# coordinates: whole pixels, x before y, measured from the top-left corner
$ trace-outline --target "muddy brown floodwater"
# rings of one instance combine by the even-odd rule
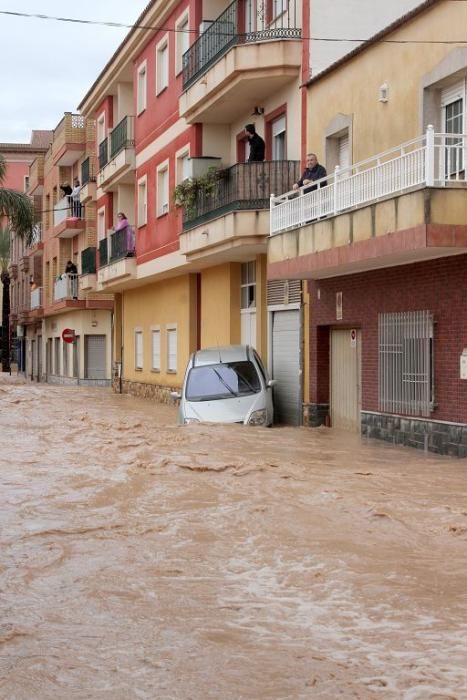
[[[0,699],[5,700],[161,700],[404,699],[467,698],[467,462],[425,455],[326,430],[245,428],[241,426],[175,425],[176,409],[101,390],[29,385],[6,378],[0,379]]]

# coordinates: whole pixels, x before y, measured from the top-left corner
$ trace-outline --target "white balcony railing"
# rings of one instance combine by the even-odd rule
[[[435,134],[433,128],[429,125],[426,134],[395,148],[344,169],[336,168],[334,173],[294,191],[278,196],[272,194],[270,200],[270,236],[325,218],[334,216],[346,210],[363,206],[378,199],[398,194],[416,187],[443,187],[461,183],[467,184],[465,165],[467,161],[467,134]]]
[[[60,200],[58,201],[54,208],[54,226],[57,226],[69,218],[73,218],[80,219],[84,218],[84,206],[78,201],[73,201],[70,196],[65,196]]]
[[[79,275],[75,274],[63,273],[60,278],[55,281],[54,286],[54,301],[57,301],[67,299],[78,299],[79,282],[78,284]]]
[[[42,289],[43,288],[39,287],[31,291],[31,299],[30,306],[31,310],[37,309],[42,307]]]

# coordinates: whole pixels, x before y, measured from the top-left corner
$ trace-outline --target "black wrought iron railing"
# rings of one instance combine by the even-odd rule
[[[269,209],[271,193],[290,191],[300,176],[300,161],[265,161],[263,162],[239,163],[224,170],[218,171],[217,179],[214,185],[206,189],[201,188],[195,193],[195,204],[184,212],[183,228],[186,230],[228,212],[236,210]]]
[[[108,259],[108,238],[105,238],[99,241],[99,267],[102,267],[108,264],[109,260]]]
[[[83,250],[81,254],[81,272],[84,276],[84,274],[96,274],[96,247],[90,247]]]
[[[107,164],[109,159],[108,156],[108,140],[106,137],[99,145],[99,168],[101,169]]]
[[[110,158],[115,157],[123,148],[135,145],[134,136],[134,117],[130,116],[125,116],[113,129],[110,136]]]
[[[91,159],[91,157],[88,157],[82,162],[81,167],[81,185],[84,186],[91,182],[95,182],[96,179],[93,173],[93,169]]]
[[[280,39],[300,39],[302,31],[298,24],[297,0],[274,0],[263,13],[257,13],[255,9],[256,3],[248,3],[243,0],[234,0],[224,11],[199,37],[183,55],[183,89],[187,89],[201,75],[234,45],[245,43],[255,43]]]
[[[110,239],[110,263],[126,257],[131,257],[135,255],[135,246],[134,229],[129,226],[111,234]]]

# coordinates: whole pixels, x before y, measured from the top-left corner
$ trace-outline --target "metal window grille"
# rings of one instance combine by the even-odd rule
[[[379,407],[381,411],[428,417],[434,406],[434,375],[433,330],[434,326],[433,315],[428,311],[379,314],[378,320],[379,342]]]

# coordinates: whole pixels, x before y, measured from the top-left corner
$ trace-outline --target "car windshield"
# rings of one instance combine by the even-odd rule
[[[251,395],[257,393],[261,390],[260,380],[256,369],[253,363],[249,361],[233,362],[195,367],[190,370],[188,377],[186,389],[186,399],[190,401],[204,401]]]

